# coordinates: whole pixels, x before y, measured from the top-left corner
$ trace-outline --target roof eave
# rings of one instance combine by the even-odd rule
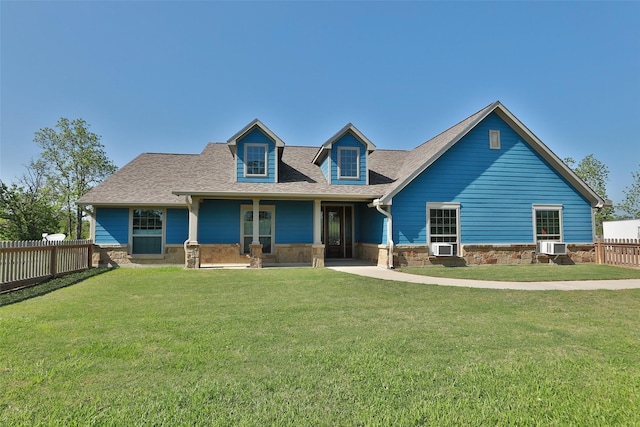
[[[228,140],[227,139],[227,143],[230,147],[234,147],[237,145],[237,141],[250,131],[255,127],[257,127],[262,131],[270,138],[274,141],[277,147],[284,147],[285,143],[272,131],[258,119],[256,118],[249,123],[245,126]]]
[[[331,148],[333,144],[337,141],[343,136],[349,132],[353,133],[355,137],[359,139],[366,147],[368,153],[375,151],[376,147],[360,130],[351,123],[347,123],[347,124],[337,132],[323,144],[314,158],[312,162],[316,164],[324,159],[324,153],[328,152]]]
[[[601,197],[594,191],[570,168],[554,153],[531,131],[510,112],[507,108],[500,104],[499,109],[496,109],[496,113],[515,131],[526,140],[529,145],[581,194],[590,202],[592,207],[597,208],[608,207],[607,201]]]
[[[461,139],[466,135],[479,123],[483,120],[501,104],[499,101],[495,101],[495,102],[486,107],[484,113],[482,114],[468,125],[460,132],[455,137],[433,156],[429,159],[419,168],[412,173],[390,192],[381,197],[381,203],[387,203],[396,195],[425,170]]]
[[[607,207],[607,202],[596,193],[581,179],[536,136],[499,101],[496,101],[484,109],[486,110],[460,132],[446,145],[427,161],[419,168],[406,178],[403,182],[381,198],[382,203],[390,200],[432,164],[490,114],[495,112],[535,150],[540,155],[564,178],[590,202],[592,207],[596,208]]]
[[[227,192],[223,191],[215,192],[209,192],[182,190],[178,190],[171,193],[178,196],[186,196],[212,198],[252,199],[256,198],[264,200],[289,199],[296,199],[313,200],[320,199],[324,200],[357,201],[368,201],[379,198],[380,194],[355,194],[333,193],[300,193],[290,192],[286,193],[278,192]]]

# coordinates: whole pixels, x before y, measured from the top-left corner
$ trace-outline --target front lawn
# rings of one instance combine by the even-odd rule
[[[383,281],[319,269],[213,270],[189,271],[178,268],[118,269],[30,300],[0,307],[0,425],[128,425],[313,425],[639,425],[640,415],[640,290],[608,291],[525,291],[458,288]]]
[[[532,265],[487,265],[460,267],[431,266],[427,267],[405,267],[397,270],[407,273],[437,277],[494,281],[532,282],[555,281],[613,280],[624,279],[640,279],[640,269],[625,268],[608,265],[587,264],[567,265],[543,264],[534,264]]]

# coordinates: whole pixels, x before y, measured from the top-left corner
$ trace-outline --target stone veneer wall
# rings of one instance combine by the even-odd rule
[[[456,266],[498,264],[504,265],[513,264],[526,264],[549,263],[564,264],[591,263],[595,262],[595,248],[593,244],[579,245],[567,244],[568,254],[563,256],[553,256],[535,253],[537,248],[533,245],[505,245],[501,246],[491,245],[463,245],[461,257],[440,257],[430,256],[427,245],[405,246],[396,247],[394,253],[394,264],[398,266],[420,266],[439,265]]]
[[[388,267],[388,247],[385,245],[376,244],[360,243],[356,243],[355,248],[355,258],[372,263],[376,264],[381,267]]]
[[[101,266],[116,267],[122,265],[137,265],[160,264],[174,264],[183,265],[185,259],[184,250],[182,245],[165,245],[165,255],[158,255],[140,256],[128,254],[128,245],[94,245],[92,262],[94,266]]]
[[[240,246],[239,242],[234,244],[204,244],[200,245],[200,261],[201,265],[206,264],[249,264],[250,260],[249,254],[240,254]]]
[[[275,244],[275,256],[274,261],[278,264],[304,264],[311,265],[312,261],[312,244]]]

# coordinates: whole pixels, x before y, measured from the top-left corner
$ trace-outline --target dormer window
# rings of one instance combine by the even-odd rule
[[[268,148],[267,144],[246,143],[245,146],[245,176],[267,176],[267,156]]]
[[[359,179],[359,160],[360,156],[358,147],[338,147],[338,173],[339,179]]]

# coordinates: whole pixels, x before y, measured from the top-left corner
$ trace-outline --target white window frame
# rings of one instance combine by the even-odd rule
[[[563,215],[563,205],[559,204],[532,204],[532,212],[533,238],[535,244],[539,241],[555,241],[564,242]],[[537,226],[537,211],[559,211],[559,235],[557,239],[538,239]]]
[[[245,247],[244,240],[245,242],[245,237],[249,237],[253,238],[253,231],[249,234],[244,234],[244,216],[247,211],[253,212],[253,205],[241,205],[240,220],[240,237],[241,253],[244,254],[249,253],[249,248]],[[275,205],[259,205],[259,211],[269,211],[271,214],[271,233],[269,236],[271,239],[270,252],[262,252],[265,254],[274,255],[275,245]],[[258,237],[265,237],[268,235],[261,235]]]
[[[268,144],[264,143],[244,143],[244,177],[264,177],[268,176],[268,154],[269,148]],[[259,147],[264,148],[264,173],[261,174],[257,173],[248,173],[248,150],[252,147]]]
[[[493,150],[500,150],[501,148],[501,143],[500,130],[489,130],[489,148]]]
[[[145,257],[164,256],[165,251],[166,233],[166,209],[162,208],[152,207],[142,207],[138,207],[130,208],[129,213],[129,237],[128,241],[129,251],[128,249],[129,255],[136,257]],[[145,254],[141,253],[134,253],[133,250],[134,230],[133,227],[134,211],[137,210],[143,211],[147,210],[161,211],[162,221],[162,230],[160,234],[161,242],[161,249],[160,253]],[[154,237],[159,237],[156,235],[150,235]],[[141,237],[140,235],[135,237]]]
[[[460,202],[426,202],[426,220],[427,224],[426,235],[426,241],[431,253],[431,244],[440,242],[431,242],[432,237],[442,237],[453,236],[453,234],[445,235],[438,235],[432,236],[431,231],[431,222],[430,209],[437,209],[454,210],[456,214],[456,232],[455,234],[456,242],[441,242],[444,243],[450,243],[455,245],[455,254],[453,255],[459,256],[461,246],[460,235],[461,237],[460,214]]]
[[[338,159],[337,157],[338,171],[338,179],[356,180],[360,180],[360,147],[338,147],[337,153]],[[342,176],[342,159],[341,154],[346,151],[354,151],[356,154],[356,176]]]

